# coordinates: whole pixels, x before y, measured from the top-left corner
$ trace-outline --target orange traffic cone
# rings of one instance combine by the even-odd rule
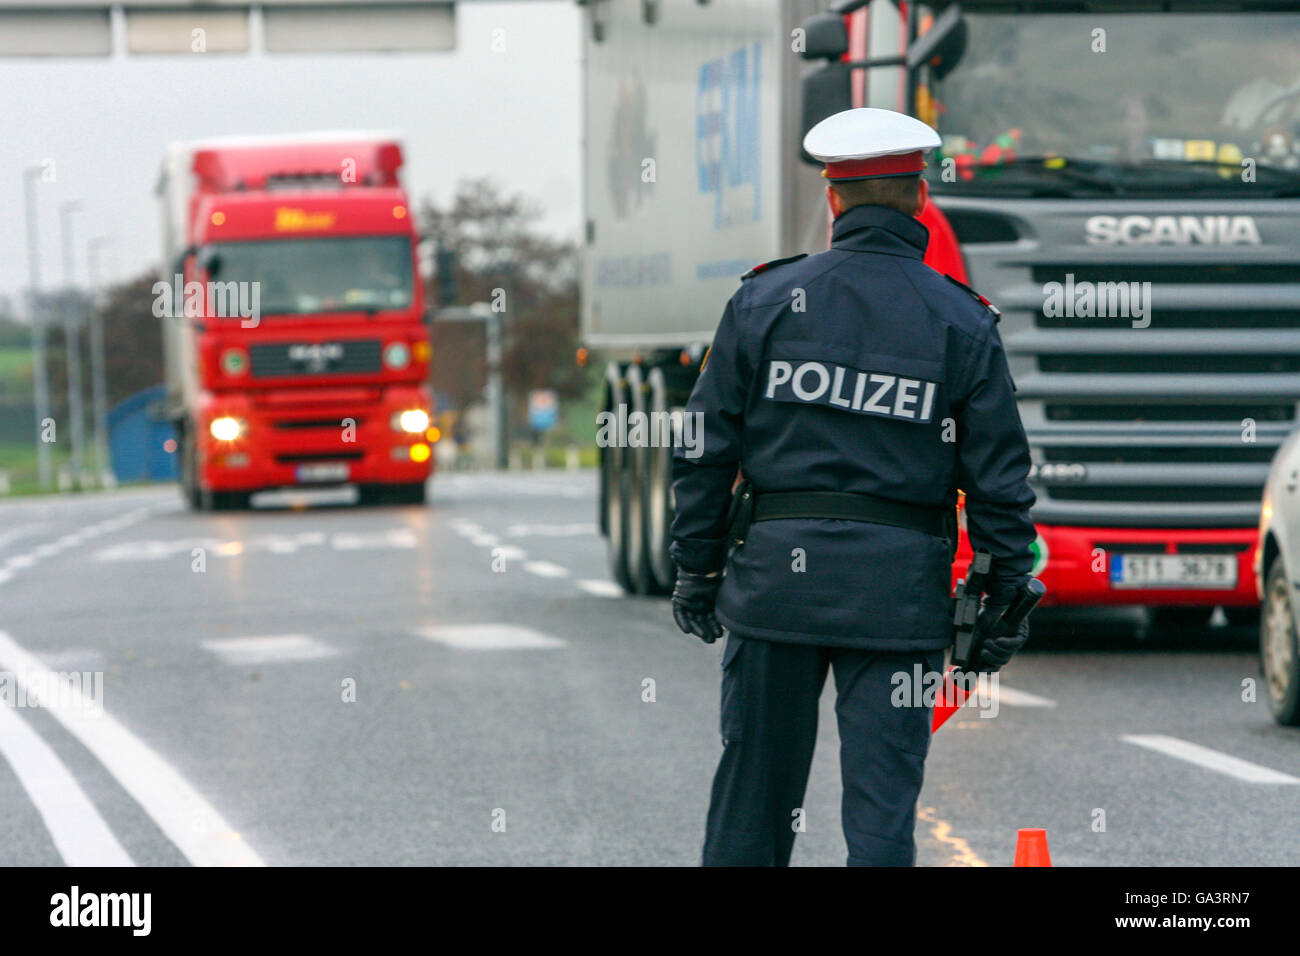
[[[1046,830],[1042,828],[1019,828],[1013,867],[1048,867],[1052,866],[1048,847]]]

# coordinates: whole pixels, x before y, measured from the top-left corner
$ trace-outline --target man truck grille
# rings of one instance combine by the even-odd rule
[[[381,371],[381,340],[348,340],[340,342],[255,344],[250,349],[251,375],[256,378],[285,377],[370,373]]]

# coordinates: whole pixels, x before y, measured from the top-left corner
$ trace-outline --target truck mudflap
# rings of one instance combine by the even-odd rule
[[[1199,529],[1146,529],[1037,525],[1034,574],[1048,587],[1044,605],[1133,605],[1199,607],[1253,607],[1258,605],[1254,568],[1258,531],[1254,528]],[[954,584],[973,554],[963,528],[954,569]]]

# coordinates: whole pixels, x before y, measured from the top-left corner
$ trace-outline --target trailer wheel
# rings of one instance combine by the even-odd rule
[[[613,580],[626,591],[632,591],[627,564],[627,553],[624,543],[625,532],[624,463],[625,450],[617,437],[600,447],[601,470],[600,475],[600,525],[606,539],[609,569]],[[617,418],[619,408],[626,405],[626,386],[620,366],[615,362],[610,362],[606,368],[605,410]]]
[[[643,471],[642,497],[648,556],[653,593],[669,593],[676,581],[676,567],[669,551],[673,513],[671,481],[674,436],[671,431],[668,435],[660,435],[660,443],[645,450],[647,467]],[[649,411],[653,420],[664,422],[668,413],[667,390],[663,370],[656,367],[649,372],[646,381]]]
[[[629,443],[623,454],[623,544],[626,556],[627,577],[630,591],[636,594],[651,594],[654,589],[654,579],[651,570],[647,537],[645,493],[651,448],[640,442],[635,448]],[[627,367],[626,374],[629,421],[634,413],[643,423],[647,404],[646,394],[647,390],[640,366],[634,364]]]
[[[1290,584],[1283,560],[1279,557],[1273,563],[1267,575],[1260,631],[1260,650],[1261,666],[1270,709],[1277,723],[1290,726],[1300,724],[1300,646],[1297,641],[1297,630],[1290,597]]]

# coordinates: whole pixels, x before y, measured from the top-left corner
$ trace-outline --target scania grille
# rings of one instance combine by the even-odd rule
[[[256,344],[250,347],[251,375],[257,378],[359,374],[381,371],[382,343],[378,340],[350,340],[341,342]]]
[[[1036,520],[1046,523],[1105,526],[1241,527],[1254,525],[1270,460],[1296,421],[1300,389],[1300,264],[1143,263],[1119,261],[1080,264],[1036,263],[1019,273],[1030,282],[1003,293],[1002,334],[1012,365],[1035,466]],[[1083,283],[1147,283],[1141,306],[1118,315],[1045,314],[1047,283],[1067,283],[1075,290]],[[1102,293],[1098,291],[1093,312],[1101,311]],[[1016,272],[999,262],[1003,277]]]

